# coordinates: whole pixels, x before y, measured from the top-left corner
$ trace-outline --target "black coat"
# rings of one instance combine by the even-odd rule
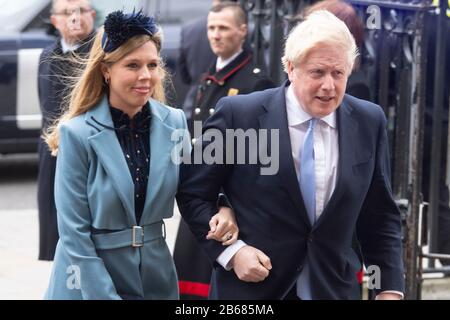
[[[60,39],[45,49],[41,55],[39,64],[38,83],[40,106],[43,118],[42,126],[43,130],[47,129],[61,114],[62,104],[63,99],[69,92],[70,77],[76,76],[74,70],[80,66],[70,60],[70,54],[63,54]],[[56,210],[54,199],[54,180],[56,164],[56,157],[51,156],[48,148],[41,137],[38,148],[39,156],[38,193],[39,229],[39,260],[53,260],[58,237]],[[93,37],[89,37],[75,53],[80,56],[86,56],[90,49],[91,42],[89,40]]]
[[[178,70],[181,78],[184,83],[190,86],[185,98],[183,105],[183,110],[188,117],[192,112],[198,82],[200,79],[201,75],[205,73],[216,57],[212,51],[207,36],[207,17],[202,17],[183,26],[181,33],[180,55],[178,61]]]
[[[249,50],[245,50],[240,54],[230,63],[218,72],[216,70],[215,61],[210,68],[208,73],[203,76],[198,87],[194,111],[191,118],[188,117],[188,124],[191,132],[191,136],[196,137],[193,133],[193,121],[200,121],[203,123],[208,117],[214,113],[215,107],[219,99],[226,96],[231,96],[239,94],[246,94],[271,88],[275,86],[273,82],[269,79],[261,69],[256,66],[252,59],[252,55]]]

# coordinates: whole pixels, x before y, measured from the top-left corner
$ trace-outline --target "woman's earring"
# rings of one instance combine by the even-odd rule
[[[104,79],[106,85],[109,85],[109,78],[107,77],[105,77],[105,81]]]

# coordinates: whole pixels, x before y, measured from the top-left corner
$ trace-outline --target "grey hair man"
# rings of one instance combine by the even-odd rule
[[[54,27],[58,30],[65,45],[72,46],[87,38],[94,30],[94,24],[96,15],[96,11],[92,7],[90,0],[53,0],[50,20]]]
[[[53,0],[52,5],[50,20],[53,25],[58,31],[60,36],[51,45],[44,49],[39,62],[38,82],[40,105],[43,118],[42,127],[43,132],[59,117],[63,108],[62,102],[68,94],[70,79],[77,75],[77,59],[71,58],[72,53],[79,57],[87,56],[91,46],[91,41],[94,31],[94,22],[96,14],[89,0]],[[39,260],[53,260],[55,250],[58,237],[55,202],[53,193],[56,158],[51,155],[44,141],[40,138],[39,147],[38,203],[39,219]]]

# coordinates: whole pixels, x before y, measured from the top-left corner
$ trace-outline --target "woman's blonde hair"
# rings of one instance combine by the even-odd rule
[[[138,35],[131,38],[125,43],[115,50],[109,53],[104,52],[101,45],[104,32],[103,26],[98,31],[93,41],[88,59],[83,59],[77,56],[77,60],[83,60],[78,63],[83,67],[77,72],[81,73],[79,77],[74,77],[72,88],[69,95],[64,98],[64,104],[69,106],[62,109],[66,110],[54,124],[47,129],[43,136],[53,156],[57,154],[59,142],[59,126],[63,123],[81,114],[85,113],[98,104],[107,92],[108,87],[104,80],[101,68],[102,64],[110,65],[120,60],[128,54],[141,46],[150,40],[155,44],[159,56],[161,48],[162,38],[161,31],[151,36],[147,35]],[[160,79],[155,86],[152,96],[153,99],[165,103],[165,84],[168,77],[161,58],[159,65]]]

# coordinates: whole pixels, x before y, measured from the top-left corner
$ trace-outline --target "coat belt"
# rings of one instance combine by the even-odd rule
[[[163,222],[162,220],[152,224],[143,226],[134,226],[131,228],[123,230],[97,234],[92,234],[91,237],[95,245],[96,249],[105,250],[110,249],[114,249],[131,246],[132,247],[141,247],[145,245],[143,244],[160,238],[165,238],[166,233],[164,220]]]

